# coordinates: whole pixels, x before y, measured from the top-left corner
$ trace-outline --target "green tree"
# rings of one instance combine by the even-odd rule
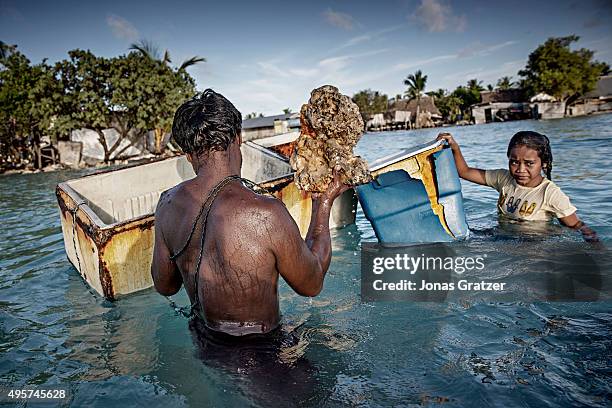
[[[482,81],[480,81],[476,79],[469,79],[467,83],[467,88],[472,91],[477,91],[478,93],[484,90],[484,88],[482,85]]]
[[[512,79],[512,77],[508,76],[504,76],[497,81],[497,88],[500,90],[506,90],[511,89],[513,84]]]
[[[370,88],[359,92],[353,95],[352,100],[358,106],[365,124],[374,114],[387,112],[388,104],[388,98],[386,94],[382,94],[378,91],[372,91]]]
[[[131,44],[130,49],[139,53],[155,62],[160,62],[169,67],[172,61],[168,50],[165,50],[162,57],[158,47],[152,42],[144,39],[136,43]],[[169,133],[171,129],[172,120],[168,121],[165,112],[159,112],[162,114],[157,117],[161,120],[152,128],[154,132],[154,153],[161,154],[164,148],[163,140],[165,139],[165,135]],[[176,71],[176,72],[183,75],[188,67],[207,61],[204,57],[194,56],[183,61]],[[188,80],[190,77],[186,76]]]
[[[448,93],[449,92],[445,89],[439,88],[438,90],[426,92],[427,95],[435,98],[436,99],[440,99],[447,95]]]
[[[450,123],[454,123],[457,119],[458,115],[461,114],[461,99],[456,96],[452,94],[449,94],[447,90],[441,88],[435,91],[427,92],[427,96],[428,95],[434,98],[435,105],[437,106],[444,119],[445,122]]]
[[[283,108],[283,112],[284,114],[288,114],[292,113],[292,110],[290,108],[285,108],[284,110]]]
[[[410,99],[416,99],[417,103],[417,110],[416,114],[415,127],[418,128],[420,127],[419,119],[420,109],[420,100],[425,88],[427,80],[427,75],[422,75],[422,70],[417,70],[414,74],[410,74],[403,82],[408,88],[405,93]]]
[[[471,106],[478,103],[482,101],[481,93],[484,89],[482,85],[482,81],[475,79],[469,79],[465,87],[461,86],[457,87],[453,92],[452,95],[457,98],[460,103],[460,110],[465,119],[471,117]]]
[[[31,160],[45,129],[41,124],[41,116],[37,109],[39,101],[35,97],[32,92],[39,84],[49,78],[49,68],[44,61],[40,64],[32,66],[28,58],[18,51],[16,46],[1,42],[0,47],[0,168],[20,167],[22,159]]]
[[[576,50],[571,50],[570,45],[580,39],[577,35],[571,35],[566,37],[550,38],[543,44],[537,47],[529,56],[525,68],[518,73],[524,78],[524,84],[529,94],[533,95],[542,92],[556,97],[567,105],[594,88],[599,76],[609,71],[609,65],[604,63],[593,60],[594,51],[583,48]]]
[[[53,72],[60,84],[61,92],[56,92],[44,87],[37,89],[50,131],[59,134],[78,128],[87,128],[96,132],[104,153],[104,161],[108,162],[113,158],[118,158],[131,144],[140,139],[151,129],[169,129],[176,109],[182,102],[195,94],[195,81],[183,70],[174,70],[162,61],[153,60],[137,52],[112,58],[97,57],[88,51],[74,50],[69,52],[70,59],[61,61],[56,64]],[[118,139],[109,146],[102,130],[114,128],[119,135]]]

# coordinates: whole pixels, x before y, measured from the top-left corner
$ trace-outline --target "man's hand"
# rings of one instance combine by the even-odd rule
[[[339,169],[338,167],[333,170],[333,177],[332,182],[328,186],[326,190],[322,193],[313,193],[311,196],[313,201],[317,201],[321,204],[326,204],[331,206],[336,198],[346,191],[352,187],[343,183],[342,183],[340,174],[339,173]]]

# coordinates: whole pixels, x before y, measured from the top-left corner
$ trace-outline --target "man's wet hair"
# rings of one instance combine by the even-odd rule
[[[538,155],[541,160],[543,169],[545,170],[546,176],[550,181],[553,163],[553,157],[548,136],[532,131],[519,131],[510,140],[507,151],[507,156],[510,157],[511,150],[515,147],[522,145],[537,151]]]
[[[213,151],[225,151],[240,133],[242,122],[240,113],[231,102],[222,95],[211,89],[207,89],[200,94],[195,96],[181,105],[176,111],[172,127],[172,136],[180,147],[186,153],[199,155]]]

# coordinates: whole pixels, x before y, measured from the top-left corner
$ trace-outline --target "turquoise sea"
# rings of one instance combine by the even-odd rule
[[[199,347],[192,337],[187,320],[173,309],[166,300],[151,288],[110,303],[90,290],[66,258],[54,190],[57,183],[92,172],[88,170],[0,176],[0,387],[60,387],[69,390],[69,398],[59,405],[97,407],[120,406],[309,406],[506,406],[610,406],[612,395],[612,301],[567,302],[532,301],[528,299],[501,302],[475,299],[440,303],[360,302],[360,244],[376,240],[372,229],[359,208],[356,224],[333,232],[333,259],[321,296],[311,299],[298,296],[283,283],[279,289],[284,331],[294,340],[283,344],[282,349]],[[518,130],[536,130],[550,136],[554,157],[553,179],[577,206],[580,217],[596,230],[607,245],[612,237],[612,146],[612,114],[547,121],[523,121],[443,129],[453,133],[470,165],[485,168],[506,168],[505,150],[510,137]],[[544,232],[525,232],[499,224],[495,206],[498,194],[491,189],[463,182],[464,204],[472,234],[467,244],[485,254],[532,241],[533,252],[515,251],[506,262],[492,265],[494,275],[505,276],[524,274],[537,269],[556,242],[583,245],[575,232],[553,225]],[[405,147],[433,140],[441,128],[424,130],[372,133],[364,135],[356,150],[370,161]],[[189,303],[184,291],[172,298],[179,306]]]

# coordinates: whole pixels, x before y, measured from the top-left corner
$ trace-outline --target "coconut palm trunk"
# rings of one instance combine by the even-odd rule
[[[415,122],[415,128],[420,128],[420,99],[425,89],[425,85],[427,80],[427,75],[422,75],[422,71],[418,70],[414,74],[408,75],[403,84],[409,86],[405,94],[411,99],[416,99],[417,103],[416,115]]]
[[[415,128],[419,129],[421,125],[420,122],[420,97],[418,98],[417,99],[416,117],[415,122]]]

